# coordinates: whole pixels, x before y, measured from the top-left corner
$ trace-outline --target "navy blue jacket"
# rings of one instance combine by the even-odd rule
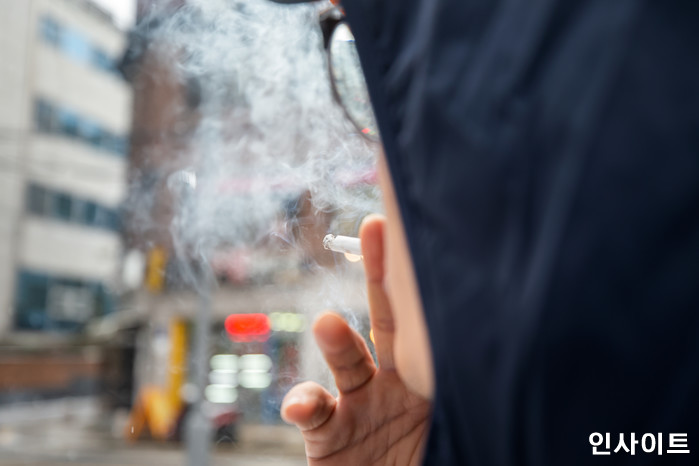
[[[699,464],[699,2],[664,0],[343,0],[357,42],[409,240],[430,335],[436,373],[435,405],[425,464],[454,465]],[[663,434],[663,456],[644,452],[638,443],[634,457],[624,451],[595,457],[588,439],[593,432],[610,433],[612,451],[623,433],[629,446],[631,432]],[[666,454],[669,433],[687,433],[690,454]]]

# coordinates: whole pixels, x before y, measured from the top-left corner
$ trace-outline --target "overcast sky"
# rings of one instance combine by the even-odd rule
[[[127,28],[133,25],[135,17],[136,0],[91,0],[95,3],[107,11],[111,12],[115,19],[115,21],[120,27]]]

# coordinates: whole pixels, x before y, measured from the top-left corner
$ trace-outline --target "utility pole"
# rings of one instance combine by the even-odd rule
[[[194,333],[192,366],[193,378],[193,383],[196,388],[196,395],[186,422],[186,438],[188,466],[209,466],[210,446],[212,433],[211,422],[206,413],[204,407],[205,399],[204,394],[207,383],[209,354],[208,353],[212,308],[212,275],[207,262],[203,261],[199,265],[198,273],[201,281],[199,289],[200,299],[199,311],[196,316]]]

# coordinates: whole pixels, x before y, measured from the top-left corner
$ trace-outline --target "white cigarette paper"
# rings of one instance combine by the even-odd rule
[[[323,245],[325,249],[335,251],[335,252],[352,254],[358,256],[362,256],[360,239],[352,237],[328,234],[323,238]]]

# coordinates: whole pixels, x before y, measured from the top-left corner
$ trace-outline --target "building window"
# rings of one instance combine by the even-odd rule
[[[94,205],[93,215],[91,219],[91,225],[100,228],[112,231],[118,231],[119,227],[119,217],[117,212],[111,209],[96,205]]]
[[[100,206],[96,206],[94,219],[94,226],[101,228],[106,228],[108,225],[108,210]]]
[[[58,110],[58,121],[59,131],[63,134],[72,137],[78,136],[78,117],[71,112],[63,109]]]
[[[103,49],[98,46],[93,45],[90,40],[78,31],[62,26],[50,16],[44,16],[40,19],[39,28],[41,38],[47,43],[58,48],[67,56],[77,62],[85,64],[110,74],[118,74],[114,61]]]
[[[71,221],[72,217],[72,199],[70,195],[61,193],[54,194],[54,214],[56,218],[65,221]]]
[[[71,217],[70,221],[74,223],[84,225],[86,224],[85,217],[86,205],[86,201],[79,199],[72,199]]]
[[[115,68],[114,64],[111,58],[102,50],[98,48],[94,48],[92,54],[92,63],[97,67],[107,72],[114,72]]]
[[[20,329],[35,329],[44,328],[46,324],[46,312],[48,281],[48,276],[29,272],[20,272],[17,284],[17,291],[15,299],[16,314],[15,319],[16,327]]]
[[[56,130],[58,126],[57,123],[57,116],[54,107],[46,101],[42,99],[37,99],[35,106],[35,117],[37,129],[43,132],[52,132]]]
[[[48,192],[44,188],[34,185],[29,186],[28,194],[27,207],[30,213],[41,216],[46,216],[50,211],[49,202],[50,200]]]
[[[57,46],[61,43],[61,30],[60,26],[54,19],[49,16],[43,16],[40,20],[40,34],[43,40],[52,45]]]
[[[84,218],[85,220],[85,224],[89,226],[97,226],[97,216],[98,206],[93,202],[87,201],[85,205],[85,214]]]
[[[72,138],[76,138],[97,148],[119,155],[125,155],[127,151],[127,137],[115,135],[104,129],[99,124],[77,114],[70,109],[62,108],[42,98],[37,98],[35,102],[35,123],[38,131],[64,135]]]
[[[19,272],[17,282],[17,291],[15,299],[15,327],[22,330],[48,330],[73,331],[81,329],[90,318],[109,314],[114,311],[114,301],[107,289],[100,283],[65,278],[37,272],[24,270]]]
[[[92,53],[92,48],[88,41],[78,32],[71,30],[67,30],[62,34],[60,48],[69,57],[80,63],[91,63]]]
[[[47,304],[46,310],[47,316],[51,321],[58,322],[67,322],[84,323],[94,314],[95,302],[95,294],[93,289],[78,282],[68,283],[62,283],[59,281],[53,280],[48,289],[46,298]]]
[[[120,216],[118,210],[107,207],[94,202],[77,197],[67,193],[54,191],[37,185],[30,185],[27,192],[27,212],[38,216],[110,231],[118,232],[121,227]]]
[[[81,119],[79,122],[78,132],[81,138],[82,139],[88,142],[92,145],[97,147],[101,147],[102,143],[102,134],[103,132],[99,126],[85,119]]]
[[[126,155],[127,149],[127,143],[126,138],[118,136],[114,136],[112,139],[110,148],[114,153],[122,155]]]
[[[117,232],[121,230],[121,218],[120,213],[110,208],[107,212],[107,222],[105,226],[108,230]]]

